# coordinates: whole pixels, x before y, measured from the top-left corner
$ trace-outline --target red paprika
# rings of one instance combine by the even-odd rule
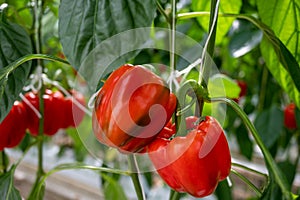
[[[173,189],[179,192],[186,192],[196,197],[203,197],[212,194],[215,190],[219,181],[223,180],[229,175],[231,167],[231,157],[227,141],[222,128],[214,118],[207,116],[199,125],[192,123],[187,123],[187,129],[194,127],[186,136],[175,137],[174,139],[158,138],[150,144],[147,148],[150,158],[162,179]]]
[[[64,98],[63,94],[59,91],[57,91],[53,92],[52,90],[46,89],[44,95],[43,93],[44,107],[44,134],[50,136],[54,135],[61,127],[62,129],[62,125],[64,118],[63,112],[64,104]],[[39,132],[39,118],[35,112],[27,105],[26,106],[26,107],[28,114],[29,119],[28,124],[28,128],[31,134],[35,136],[37,136]],[[35,109],[39,111],[39,98],[37,93],[31,92],[29,92],[25,94],[25,98],[35,107]]]
[[[297,124],[295,114],[296,105],[293,103],[291,103],[287,105],[284,110],[284,123],[285,127],[287,127],[289,129],[295,129],[297,128]]]
[[[84,107],[85,103],[85,99],[83,95],[79,92],[75,90],[71,90],[71,92],[70,92],[72,96],[69,97],[65,97],[64,102],[64,108],[63,106],[64,112],[61,114],[64,114],[64,118],[61,129],[62,128],[73,127],[77,127],[82,121],[84,117],[85,113],[78,105],[74,103],[75,100]]]
[[[143,147],[149,144],[157,135],[169,121],[176,107],[176,98],[166,86],[162,79],[147,69],[141,66],[134,66],[126,64],[122,66],[111,74],[101,89],[96,99],[93,115],[93,128],[95,135],[100,142],[106,145],[117,148],[121,151],[137,152],[141,151]]]
[[[25,135],[26,133],[27,121],[27,114],[26,110],[24,106],[21,102],[17,101],[15,101],[13,106],[9,113],[6,117],[0,124],[0,151],[1,151],[5,148],[11,148],[17,146],[21,141]]]

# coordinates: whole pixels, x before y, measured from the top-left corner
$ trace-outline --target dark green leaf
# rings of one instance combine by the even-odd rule
[[[218,44],[222,43],[222,41],[229,30],[234,19],[230,18],[219,18],[218,21],[217,28],[216,43]],[[240,0],[229,0],[225,1],[220,1],[220,5],[219,10],[220,13],[239,13],[240,10],[242,5],[242,1]],[[210,11],[210,2],[212,1],[207,1],[193,0],[192,3],[192,7],[193,11]],[[208,31],[209,23],[209,16],[205,16],[197,18],[201,26],[207,31]]]
[[[14,174],[15,166],[13,166],[8,172],[0,176],[0,195],[2,200],[20,200],[22,199],[20,194],[18,190],[14,187]]]
[[[73,0],[63,0],[60,5],[59,14],[59,33],[64,52],[71,64],[78,70],[84,60],[93,49],[99,44],[105,40],[119,33],[129,30],[141,27],[150,27],[156,11],[155,0],[147,0],[143,1],[133,0],[113,1],[107,0],[86,0],[88,1],[80,0],[75,1]],[[101,51],[106,51],[108,55],[112,54],[116,55],[122,46],[118,45],[118,47],[113,44],[108,45]],[[131,40],[129,41],[123,40],[124,43],[129,42],[134,43],[135,36],[131,34]],[[122,54],[117,56],[122,56]]]
[[[254,124],[257,129],[260,136],[261,136],[262,140],[267,147],[271,149],[272,146],[280,136],[283,126],[283,115],[282,110],[274,106],[271,107],[271,108],[260,113],[255,120]]]
[[[239,57],[244,55],[249,52],[259,44],[261,40],[263,35],[262,31],[254,27],[253,24],[243,20],[236,20],[230,31],[230,38],[231,38],[228,46],[231,56],[235,57]]]
[[[6,66],[22,56],[32,53],[32,49],[31,42],[30,38],[26,31],[19,25],[8,22],[3,12],[0,12],[0,36],[1,40],[0,47],[0,102],[0,121],[3,120],[10,110],[14,102],[18,98],[21,91],[26,82],[31,69],[31,63],[29,62],[22,65],[15,70],[7,77],[7,70]]]
[[[299,108],[296,108],[295,113],[296,121],[298,129],[299,127],[300,129],[300,112]]]
[[[236,133],[237,133],[236,135],[238,143],[240,148],[239,148],[242,155],[243,155],[250,160],[251,160],[253,152],[253,143],[250,139],[248,133],[248,131],[244,125],[241,125],[237,128]]]
[[[229,185],[227,180],[225,180],[220,182],[219,182],[218,186],[215,192],[215,193],[218,198],[218,199],[227,200],[231,200],[233,199],[232,195],[232,191],[230,186]]]
[[[109,176],[102,174],[103,179],[105,179],[106,180],[103,187],[105,199],[113,200],[115,199],[119,199],[126,200],[127,198],[124,192],[123,188],[119,183]]]

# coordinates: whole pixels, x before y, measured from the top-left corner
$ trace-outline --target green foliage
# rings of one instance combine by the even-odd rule
[[[273,106],[269,109],[265,110],[257,116],[257,117],[254,124],[258,131],[265,145],[269,148],[273,147],[272,146],[280,136],[281,133],[283,128],[283,115],[282,110],[281,110],[275,106]]]
[[[216,44],[221,44],[223,40],[223,39],[229,30],[234,19],[232,18],[218,18],[217,31]],[[220,13],[239,13],[240,10],[242,5],[242,1],[240,0],[229,0],[225,1],[220,1],[220,5],[219,10]],[[205,1],[193,0],[192,3],[192,7],[193,11],[210,11],[210,1]],[[204,29],[204,30],[208,31],[209,23],[209,17],[205,16],[198,18],[198,21]]]
[[[270,71],[281,86],[289,95],[292,100],[296,103],[298,108],[300,108],[300,72],[300,68],[299,64],[300,60],[300,47],[299,43],[300,39],[299,25],[300,17],[300,2],[292,0],[273,0],[269,1],[257,1],[258,11],[259,15],[261,18],[262,22],[269,26],[275,34],[281,41],[272,40],[273,48],[264,40],[261,45],[262,54]],[[276,59],[276,55],[280,61],[281,65]]]
[[[105,179],[104,185],[103,187],[105,199],[110,200],[119,199],[126,200],[127,198],[124,192],[123,187],[119,184],[117,180],[111,177],[106,174],[101,174],[102,178]]]
[[[22,199],[20,194],[19,191],[15,188],[14,183],[14,173],[16,166],[12,166],[10,170],[6,173],[2,174],[0,177],[0,193],[1,199],[6,200],[20,200]]]
[[[155,1],[153,0],[147,0],[142,3],[137,0],[116,1],[104,0],[96,1],[94,0],[82,1],[65,0],[61,2],[59,12],[59,33],[64,52],[70,62],[75,69],[79,69],[80,65],[92,50],[99,44],[106,39],[116,34],[132,29],[142,27],[149,27],[153,19],[156,10]],[[106,49],[106,51],[116,51],[115,47],[109,47],[112,49]]]
[[[24,55],[32,53],[32,49],[30,37],[23,27],[17,24],[9,22],[6,17],[4,10],[0,10],[0,36],[1,40],[0,47],[0,107],[0,120],[1,122],[10,110],[15,100],[19,98],[19,95],[23,88],[28,78],[31,68],[31,63],[29,62],[22,65],[12,72],[13,66],[9,68],[7,67],[8,65]]]

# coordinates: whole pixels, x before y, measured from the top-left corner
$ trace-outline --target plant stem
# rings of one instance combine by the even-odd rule
[[[5,172],[6,174],[7,170],[6,155],[4,148],[1,152],[1,168],[0,168],[4,174]]]
[[[170,190],[170,195],[169,200],[179,200],[181,195],[179,192],[172,190]]]
[[[202,50],[201,63],[199,71],[199,77],[198,81],[201,86],[205,89],[207,88],[208,83],[208,79],[211,68],[212,62],[212,58],[214,53],[214,49],[216,36],[218,16],[218,12],[219,0],[211,0],[210,15],[209,27],[207,40],[205,45]],[[202,97],[198,98],[198,104],[196,104],[195,115],[199,117],[203,114],[202,113],[204,105],[204,100]]]
[[[134,154],[130,154],[129,156],[128,154],[129,167],[131,171],[130,176],[134,185],[135,189],[138,199],[139,200],[144,200],[146,199],[144,191],[142,186],[140,182],[138,174],[139,174],[139,170],[137,166],[136,160]]]
[[[261,197],[262,194],[260,190],[251,182],[244,176],[238,172],[232,169],[231,168],[231,172],[237,176],[244,182],[249,186],[250,186],[250,187],[257,195],[257,196]]]
[[[168,23],[170,23],[170,18],[169,17],[160,3],[159,0],[156,0],[156,4],[159,12],[163,15]]]
[[[208,101],[213,102],[222,102],[227,104],[231,106],[236,112],[242,120],[251,133],[262,152],[264,156],[265,161],[270,173],[272,173],[275,179],[275,180],[281,189],[283,194],[284,195],[286,199],[294,199],[289,191],[289,185],[286,178],[272,157],[270,153],[262,141],[256,129],[249,119],[246,114],[239,106],[236,102],[230,99],[220,97],[218,98],[213,98]]]
[[[29,54],[27,55],[22,57],[11,63],[3,69],[7,70],[4,72],[6,73],[1,73],[0,78],[0,80],[6,78],[8,78],[9,75],[21,65],[28,61],[32,60],[41,59],[52,61],[57,61],[66,64],[70,65],[68,62],[64,60],[50,55],[40,54]]]
[[[52,169],[46,173],[41,177],[40,182],[38,182],[36,187],[35,189],[35,193],[38,194],[39,194],[41,190],[44,183],[49,176],[57,172],[66,170],[77,169],[85,169],[89,170],[105,172],[118,174],[123,175],[130,175],[130,172],[126,171],[108,168],[104,167],[100,167],[90,166],[80,163],[70,163],[68,164],[61,164]]]
[[[244,165],[242,165],[238,163],[232,163],[232,166],[234,166],[238,168],[240,168],[246,170],[250,172],[252,172],[261,176],[266,177],[264,178],[268,179],[268,175],[264,173],[258,171],[248,167]]]

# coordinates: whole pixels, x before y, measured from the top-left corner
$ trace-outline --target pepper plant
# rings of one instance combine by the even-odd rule
[[[300,65],[299,25],[300,17],[300,2],[293,0],[248,1],[192,0],[133,0],[129,1],[55,0],[0,0],[0,195],[5,199],[23,199],[14,182],[14,173],[29,150],[36,147],[38,162],[35,181],[26,199],[43,199],[47,178],[55,172],[71,169],[83,169],[96,171],[101,178],[106,199],[126,199],[125,190],[119,183],[119,176],[129,176],[133,182],[137,199],[147,199],[139,177],[147,177],[147,185],[154,188],[153,177],[158,176],[170,191],[167,198],[174,200],[189,195],[201,198],[212,194],[219,199],[235,199],[236,177],[244,182],[253,192],[245,198],[262,199],[298,199],[299,186],[295,180],[300,156]],[[74,140],[73,148],[78,162],[61,164],[46,170],[44,164],[43,147],[60,130]],[[106,156],[110,149],[117,149],[117,155],[128,157],[125,167],[109,166],[105,156],[101,157],[103,166],[92,166],[84,163],[84,157],[95,148]],[[239,159],[255,164],[256,155],[265,161],[266,174],[235,161]],[[15,162],[9,162],[9,152],[11,148],[22,152],[22,157]],[[254,184],[242,171],[254,173],[263,180],[261,185]],[[89,134],[87,127],[91,128],[94,146],[86,145],[85,136]],[[141,169],[138,157],[145,159],[148,172]],[[110,161],[118,163],[114,156]]]

